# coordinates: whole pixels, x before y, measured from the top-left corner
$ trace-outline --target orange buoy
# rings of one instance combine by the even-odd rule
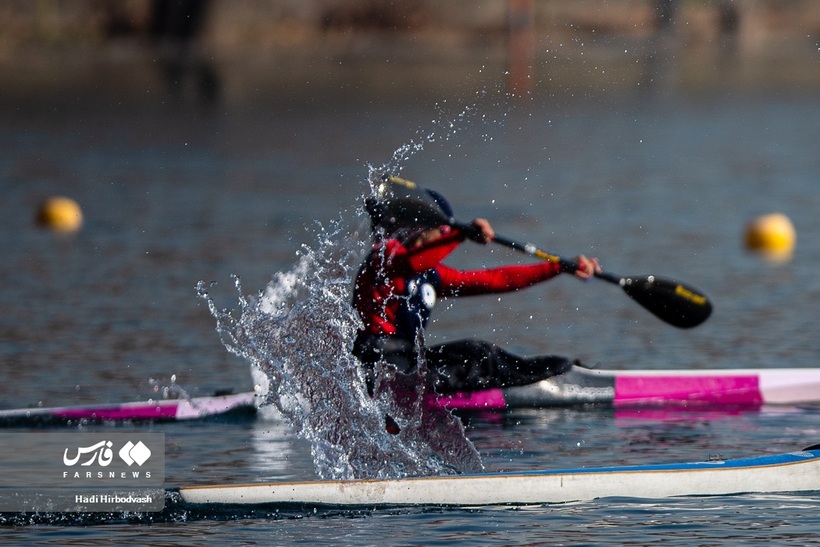
[[[745,242],[746,248],[770,258],[778,260],[788,260],[792,255],[796,242],[796,231],[791,221],[786,215],[779,213],[772,213],[757,217],[748,223],[745,232]]]
[[[53,196],[46,199],[41,203],[37,213],[36,221],[39,226],[63,233],[71,233],[76,232],[81,228],[83,220],[82,212],[77,202],[70,198],[61,196]]]

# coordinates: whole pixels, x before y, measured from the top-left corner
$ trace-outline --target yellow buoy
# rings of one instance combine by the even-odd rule
[[[54,196],[46,199],[41,203],[37,213],[36,221],[38,225],[56,231],[65,233],[78,231],[82,225],[83,219],[82,211],[76,201],[68,197]]]
[[[749,222],[746,228],[745,237],[746,248],[764,255],[769,258],[780,260],[785,260],[790,258],[794,249],[796,241],[796,230],[788,217],[780,213],[773,213],[758,217]]]

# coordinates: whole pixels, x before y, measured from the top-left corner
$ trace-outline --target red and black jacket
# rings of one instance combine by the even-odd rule
[[[513,265],[477,270],[459,270],[440,263],[466,239],[461,230],[454,230],[438,239],[419,247],[408,248],[396,239],[389,239],[375,246],[360,269],[356,278],[353,303],[364,325],[362,334],[394,337],[413,342],[418,329],[426,327],[432,309],[438,298],[509,292],[524,288],[553,277],[560,273],[560,266],[550,261],[527,265]]]

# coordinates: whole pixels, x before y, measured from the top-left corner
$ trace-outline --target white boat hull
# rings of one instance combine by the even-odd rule
[[[558,503],[610,497],[661,498],[680,496],[706,496],[757,493],[803,492],[820,490],[820,449],[734,460],[672,464],[547,471],[538,471],[380,480],[289,482],[235,485],[193,486],[180,488],[180,493],[185,502],[199,504],[285,504],[375,507],[379,506],[444,505],[466,506]]]

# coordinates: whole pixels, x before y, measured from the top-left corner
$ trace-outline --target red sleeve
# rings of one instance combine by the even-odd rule
[[[462,271],[441,264],[438,269],[441,279],[441,296],[465,296],[515,291],[549,279],[559,274],[561,270],[559,264],[550,262],[544,262],[528,265],[513,265],[487,269]]]
[[[404,275],[411,273],[420,273],[439,266],[442,260],[456,249],[460,243],[464,241],[464,235],[459,231],[454,231],[424,246],[408,249],[396,240],[389,241],[386,250],[386,270]]]

